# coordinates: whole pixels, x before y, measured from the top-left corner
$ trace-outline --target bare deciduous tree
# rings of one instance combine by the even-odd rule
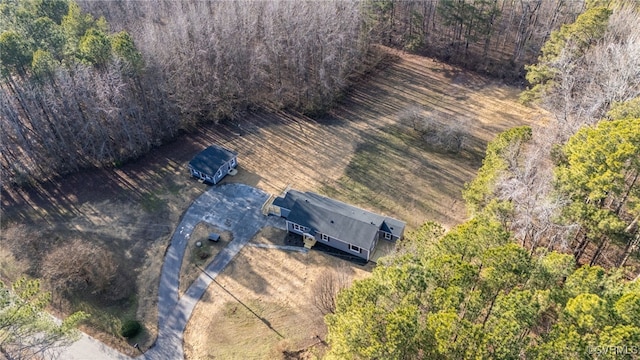
[[[435,110],[426,111],[419,107],[412,107],[399,114],[400,121],[412,127],[415,131],[419,132],[424,140],[430,145],[436,148],[452,152],[458,152],[462,150],[467,132],[468,120],[465,118]]]
[[[44,260],[41,270],[43,276],[56,291],[60,293],[80,294],[82,292],[89,291],[93,294],[99,294],[112,298],[118,298],[123,295],[119,292],[115,283],[117,276],[118,265],[110,251],[100,245],[78,239],[74,239],[58,247],[48,254]]]
[[[544,0],[524,0],[520,1],[508,0],[466,1],[436,0],[432,1],[413,0],[409,1],[376,1],[365,3],[373,25],[370,31],[375,41],[415,52],[422,53],[502,78],[517,80],[523,77],[523,65],[534,62],[541,48],[551,32],[563,24],[572,22],[584,8],[584,1]]]
[[[554,152],[583,126],[595,124],[604,117],[612,103],[630,100],[640,95],[640,40],[640,27],[635,19],[638,15],[634,9],[621,7],[616,9],[610,17],[604,35],[577,56],[569,45],[550,66],[558,70],[552,90],[543,96],[543,104],[554,116],[548,123],[534,127],[532,142],[512,162],[516,165],[496,183],[496,194],[499,199],[510,201],[513,207],[509,224],[517,239],[525,246],[531,249],[537,246],[545,246],[551,249],[569,250],[579,260],[589,244],[587,233],[576,223],[561,222],[560,215],[570,200],[554,191]],[[629,252],[637,248],[637,239],[630,233],[631,237],[622,255],[617,261],[618,267],[627,261]],[[594,254],[594,258],[598,257],[601,245]]]
[[[357,72],[368,66],[364,60],[369,52],[369,38],[363,27],[360,2],[351,0],[338,2],[247,1],[229,2],[170,1],[148,2],[86,1],[80,5],[97,16],[104,15],[115,30],[128,29],[144,60],[135,67],[127,66],[122,58],[115,56],[98,67],[80,62],[60,63],[38,82],[30,78],[30,71],[6,75],[0,83],[0,180],[10,183],[28,183],[85,167],[114,165],[136,157],[175,135],[181,129],[189,129],[200,122],[239,118],[248,109],[263,107],[291,108],[312,114],[328,108]]]
[[[337,296],[340,290],[346,288],[351,284],[344,268],[340,268],[336,270],[329,270],[318,277],[312,287],[312,300],[315,307],[324,315],[335,313]]]

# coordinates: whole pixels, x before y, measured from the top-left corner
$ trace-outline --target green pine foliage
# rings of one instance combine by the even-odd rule
[[[122,31],[111,36],[111,47],[115,55],[121,59],[130,70],[136,71],[140,71],[144,64],[141,55],[136,48],[132,38],[126,31]]]
[[[471,221],[461,225],[444,235],[432,223],[409,235],[407,240],[413,247],[422,244],[419,252],[399,252],[378,265],[370,278],[356,282],[338,295],[336,313],[325,317],[329,330],[328,340],[331,346],[327,359],[443,359],[588,358],[588,350],[603,344],[634,344],[640,331],[637,313],[640,308],[640,292],[637,282],[626,283],[619,272],[608,272],[601,268],[587,266],[576,269],[573,256],[540,249],[531,253],[513,241],[493,216],[482,213]]]
[[[572,59],[580,57],[589,47],[602,38],[607,28],[609,17],[613,12],[608,8],[603,6],[594,6],[579,15],[574,23],[563,25],[559,30],[552,32],[549,39],[542,48],[538,63],[525,66],[527,72],[526,78],[530,86],[521,96],[521,101],[528,103],[539,100],[543,94],[549,92],[554,85],[554,79],[561,69],[558,65],[560,57]]]
[[[488,147],[486,157],[476,179],[465,188],[465,197],[476,216],[446,233],[438,224],[428,223],[408,234],[397,253],[380,261],[370,278],[356,282],[338,295],[336,313],[325,318],[329,330],[328,341],[331,346],[327,359],[546,359],[551,358],[586,359],[604,346],[636,346],[640,337],[640,280],[626,281],[622,270],[607,270],[598,266],[576,266],[576,257],[542,248],[526,249],[515,242],[499,210],[508,209],[508,203],[496,201],[493,188],[497,179],[517,164],[522,146],[531,136],[531,128],[523,127],[501,133]],[[602,202],[602,197],[626,196],[623,210],[628,211],[637,199],[637,188],[629,188],[629,179],[638,173],[640,120],[628,118],[636,105],[632,103],[614,106],[625,120],[602,121],[598,126],[583,129],[563,148],[565,160],[557,169],[559,189],[575,195],[573,207],[587,207]],[[603,228],[621,230],[620,219],[612,215],[605,222],[591,221]],[[602,358],[614,358],[616,353],[602,354]]]
[[[608,113],[607,112],[607,117],[612,120],[636,119],[640,119],[640,96],[625,102],[617,102],[613,103]]]
[[[370,278],[356,283],[338,295],[336,314],[326,316],[331,348],[327,358],[384,359],[583,359],[596,357],[606,359],[620,358],[618,351],[637,351],[640,338],[640,278],[628,282],[621,266],[638,243],[637,222],[640,216],[640,101],[636,98],[622,103],[613,103],[605,119],[592,126],[582,128],[564,144],[559,145],[555,174],[555,193],[547,195],[561,201],[559,220],[580,226],[583,243],[596,240],[597,244],[591,263],[594,264],[608,242],[615,241],[624,246],[624,257],[617,261],[618,269],[608,270],[599,266],[579,265],[580,255],[561,254],[546,248],[527,249],[516,243],[508,229],[510,217],[501,216],[511,209],[509,201],[497,201],[496,186],[503,177],[519,166],[520,154],[533,134],[528,126],[501,133],[488,147],[486,156],[476,178],[465,186],[463,195],[474,217],[446,233],[435,224],[428,224],[407,235],[407,240],[397,253],[380,262]],[[524,95],[534,99],[554,85],[559,59],[579,57],[603,37],[611,12],[609,8],[593,4],[576,21],[554,33],[543,49],[539,64],[529,67],[528,79],[534,88]],[[400,342],[395,335],[401,325],[408,335]]]
[[[11,290],[0,280],[0,353],[10,359],[26,359],[55,358],[55,349],[79,337],[79,333],[76,329],[77,324],[89,316],[82,312],[77,312],[69,316],[58,324],[50,315],[45,312],[45,307],[51,302],[51,293],[41,291],[39,281],[22,278],[12,284]]]
[[[503,173],[509,169],[510,163],[510,159],[516,159],[518,154],[526,142],[531,139],[532,133],[531,128],[527,126],[523,126],[510,129],[500,134],[488,145],[482,167],[479,170],[475,179],[465,185],[463,192],[463,196],[471,213],[476,213],[489,204],[493,196],[495,183]]]
[[[570,201],[563,211],[564,221],[580,224],[589,238],[601,242],[611,240],[625,240],[628,235],[628,227],[633,219],[640,216],[640,185],[638,179],[640,172],[640,118],[629,118],[621,120],[604,120],[591,127],[584,127],[571,138],[563,148],[564,160],[555,170],[558,191]],[[612,110],[614,116],[629,116],[622,104]],[[634,102],[628,104],[629,108],[636,106]]]
[[[0,4],[0,70],[3,76],[15,74],[28,78],[33,74],[37,79],[47,75],[53,75],[58,67],[70,67],[80,63],[102,68],[116,57],[124,59],[135,70],[140,70],[142,66],[141,57],[135,46],[131,37],[125,31],[109,36],[109,26],[103,18],[96,19],[89,14],[83,13],[75,2],[64,0],[47,1],[41,0],[31,0],[27,1],[7,2]]]

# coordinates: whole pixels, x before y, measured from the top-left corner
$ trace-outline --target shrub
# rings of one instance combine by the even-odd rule
[[[464,141],[467,134],[466,130],[469,126],[469,120],[463,117],[455,116],[436,110],[428,110],[417,107],[412,107],[399,114],[399,118],[401,122],[411,127],[420,134],[424,141],[434,148],[450,152],[457,153],[461,151],[464,145]]]
[[[142,325],[136,320],[127,320],[122,325],[120,334],[124,337],[128,339],[132,338],[139,334],[140,333],[142,329]]]

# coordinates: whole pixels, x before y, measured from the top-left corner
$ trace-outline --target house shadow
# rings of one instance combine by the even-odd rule
[[[365,266],[368,262],[367,260],[353,255],[346,252],[327,245],[319,242],[317,242],[311,249],[311,251],[318,251],[340,259],[347,261],[352,264],[360,266]]]
[[[316,242],[310,250],[311,251],[316,251],[324,253],[329,255],[349,262],[355,265],[362,266],[366,265],[368,261],[360,257],[355,256],[346,252],[319,242]],[[285,238],[286,245],[304,247],[304,243],[303,236],[292,232],[288,232]]]

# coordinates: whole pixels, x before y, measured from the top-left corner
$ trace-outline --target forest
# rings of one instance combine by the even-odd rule
[[[26,184],[92,166],[113,166],[136,157],[198,123],[231,119],[249,109],[260,106],[291,107],[310,112],[328,106],[345,86],[349,78],[363,63],[369,44],[358,23],[348,20],[359,17],[357,2],[329,3],[319,6],[288,1],[237,3],[228,4],[209,2],[164,2],[158,5],[149,3],[87,2],[85,6],[115,6],[113,17],[125,23],[133,23],[140,28],[114,31],[103,17],[96,18],[82,11],[77,3],[61,0],[5,2],[0,10],[0,48],[2,71],[1,178],[4,183]]]
[[[284,1],[219,3],[215,2],[162,2],[92,1],[5,1],[0,6],[1,87],[0,178],[3,184],[29,184],[88,167],[117,166],[142,154],[200,123],[234,120],[247,111],[258,109],[291,109],[315,115],[331,107],[352,83],[372,69],[376,62],[374,44],[380,43],[454,62],[513,81],[523,81],[524,65],[534,61],[549,32],[563,23],[572,21],[585,5],[579,1],[424,1],[412,2],[376,1],[346,1],[325,3]]]
[[[574,21],[551,33],[535,63],[525,66],[528,85],[520,100],[538,104],[554,115],[549,123],[515,128],[502,133],[490,143],[476,179],[466,184],[463,195],[472,218],[446,233],[438,224],[428,223],[408,236],[398,253],[391,256],[375,269],[372,277],[357,283],[337,295],[335,312],[326,317],[331,348],[327,358],[444,359],[490,358],[504,359],[523,358],[531,359],[636,358],[640,357],[640,275],[637,265],[627,266],[638,261],[640,205],[640,30],[635,20],[639,3],[591,3]]]
[[[219,2],[181,1],[135,2],[131,1],[3,0],[0,4],[0,187],[27,187],[85,169],[119,167],[184,134],[192,134],[200,125],[233,124],[249,112],[286,110],[314,117],[325,113],[349,93],[349,88],[376,71],[381,58],[379,45],[444,61],[522,88],[521,101],[550,114],[543,123],[509,129],[490,142],[476,178],[466,184],[463,193],[470,219],[448,231],[431,221],[407,235],[394,254],[380,261],[371,276],[335,293],[335,307],[327,316],[329,357],[333,359],[600,358],[640,357],[640,26],[636,20],[640,9],[639,1],[483,0],[305,2],[280,0]],[[10,335],[11,319],[40,311],[50,299],[39,293],[38,284],[21,279],[10,293],[0,281],[0,351],[24,345]],[[60,327],[46,324],[59,343],[85,315],[78,312]],[[21,301],[33,304],[27,314],[19,313]],[[64,276],[53,279],[64,284]]]

